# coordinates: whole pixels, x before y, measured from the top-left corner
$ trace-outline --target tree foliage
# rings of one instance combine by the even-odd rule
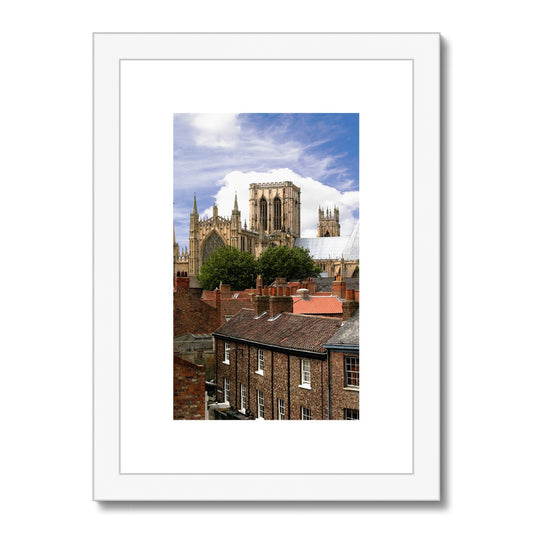
[[[246,251],[242,252],[233,247],[225,245],[215,250],[201,267],[198,278],[203,288],[207,290],[214,290],[220,283],[229,284],[232,290],[243,290],[255,286],[255,281],[257,274],[257,263],[251,253]]]
[[[281,277],[291,280],[303,279],[315,276],[319,274],[321,269],[315,265],[310,255],[309,250],[298,247],[290,248],[287,246],[281,246],[277,247],[269,247],[262,252],[258,259],[258,271],[261,275],[265,284],[267,285],[273,282],[276,278]]]

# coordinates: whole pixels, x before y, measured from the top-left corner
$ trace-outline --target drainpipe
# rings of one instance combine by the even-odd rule
[[[288,378],[287,399],[287,415],[288,413],[287,419],[289,420],[291,419],[290,414],[291,414],[290,407],[291,409],[290,392],[291,383],[290,378],[290,357],[287,353],[288,372],[287,374]]]
[[[331,350],[327,349],[327,400],[327,419],[330,420],[330,351]]]
[[[219,400],[219,396],[218,389],[219,391],[218,372],[218,359],[219,361],[218,352],[218,348],[219,344],[217,340],[213,337],[214,342],[215,346],[215,397],[215,401],[217,404]],[[222,390],[224,390],[224,383],[222,383]]]

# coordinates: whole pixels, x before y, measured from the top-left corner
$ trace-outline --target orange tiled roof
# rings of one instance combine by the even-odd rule
[[[296,314],[343,314],[342,302],[337,296],[319,296],[313,295],[307,301],[298,296],[293,296],[293,312]]]

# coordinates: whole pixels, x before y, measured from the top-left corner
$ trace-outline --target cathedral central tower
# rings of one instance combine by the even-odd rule
[[[261,183],[252,183],[249,188],[250,214],[250,229],[258,233],[262,231],[266,234],[272,236],[278,233],[286,233],[296,238],[300,237],[300,189],[291,182]]]

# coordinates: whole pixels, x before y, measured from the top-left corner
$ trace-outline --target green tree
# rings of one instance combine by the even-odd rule
[[[258,259],[258,270],[262,277],[265,284],[267,285],[273,282],[275,278],[282,277],[287,279],[287,281],[301,279],[318,275],[321,269],[314,264],[313,260],[310,256],[309,250],[298,247],[290,248],[286,246],[270,247],[264,250]]]
[[[232,290],[242,290],[255,286],[255,281],[257,274],[257,264],[253,256],[250,252],[240,252],[236,248],[225,245],[215,250],[201,267],[198,278],[203,288],[207,290],[214,290],[220,283],[229,284]]]

